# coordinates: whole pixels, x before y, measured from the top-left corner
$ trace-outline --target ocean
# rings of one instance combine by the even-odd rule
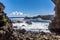
[[[33,24],[29,24],[25,22],[27,21],[23,19],[25,18],[10,18],[13,22],[14,20],[13,24],[13,28],[16,29],[24,29],[28,31],[41,32],[41,31],[46,32],[50,32],[48,28],[49,24],[51,21],[49,20],[36,20],[32,19],[31,22]],[[16,21],[21,21],[19,22]],[[29,20],[30,20],[30,19],[29,18]]]

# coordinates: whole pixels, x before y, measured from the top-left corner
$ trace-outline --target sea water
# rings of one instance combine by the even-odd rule
[[[41,31],[46,32],[50,32],[48,29],[49,23],[52,21],[48,20],[42,20],[38,21],[32,20],[31,22],[33,23],[29,25],[30,24],[28,24],[24,21],[25,20],[18,18],[24,22],[20,23],[17,23],[19,22],[13,23],[13,27],[17,27],[13,29],[24,29],[28,31],[33,31],[37,32]],[[18,19],[13,19],[16,20]]]

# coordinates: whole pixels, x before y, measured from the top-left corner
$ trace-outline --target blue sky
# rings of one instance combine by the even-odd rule
[[[54,5],[51,0],[0,0],[0,2],[1,2],[5,5],[6,9],[5,7],[5,12],[6,12],[8,16],[14,16],[9,14],[13,14],[11,13],[14,12],[16,13],[16,11],[21,14],[23,14],[27,15],[27,14],[31,16],[32,15],[37,15],[35,14],[43,15],[54,14]],[[18,16],[20,16],[19,14]],[[15,16],[16,16],[16,15],[15,14]]]

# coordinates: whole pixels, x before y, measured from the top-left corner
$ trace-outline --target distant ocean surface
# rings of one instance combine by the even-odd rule
[[[33,20],[35,19],[31,20],[32,24],[30,25],[24,22],[27,21],[23,19],[25,18],[9,18],[13,21],[18,21],[18,20],[22,21],[22,23],[18,23],[18,22],[13,23],[13,27],[17,26],[18,27],[14,29],[24,29],[28,31],[35,31],[36,32],[41,31],[46,32],[50,32],[48,29],[49,23],[52,21],[48,20]],[[24,26],[23,27],[23,25],[24,25]]]

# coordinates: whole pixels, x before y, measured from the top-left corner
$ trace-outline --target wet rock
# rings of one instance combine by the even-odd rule
[[[23,29],[16,30],[20,33],[25,34],[26,30],[24,29]]]
[[[30,21],[26,21],[27,24],[31,25],[33,23]]]

